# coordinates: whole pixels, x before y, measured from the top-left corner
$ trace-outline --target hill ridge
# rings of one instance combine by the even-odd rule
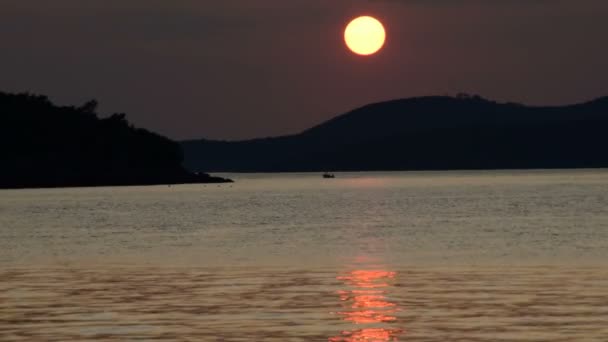
[[[284,136],[230,142],[206,140],[193,140],[182,142],[185,153],[185,166],[192,170],[257,172],[268,171],[376,170],[462,169],[511,168],[595,167],[608,166],[608,159],[602,151],[607,146],[601,130],[608,130],[608,96],[577,104],[561,106],[529,106],[512,102],[501,103],[473,95],[463,95],[457,97],[441,96],[430,96],[391,100],[369,104],[352,110],[296,134]],[[408,152],[407,157],[400,152]]]

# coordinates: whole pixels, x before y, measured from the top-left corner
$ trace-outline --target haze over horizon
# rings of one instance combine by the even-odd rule
[[[281,1],[277,0],[209,2],[191,0],[175,1],[150,0],[104,1],[55,0],[51,2],[25,0],[0,0],[0,38],[4,44],[0,57],[1,91],[48,94],[58,104],[82,103],[93,98],[101,102],[101,113],[125,112],[133,123],[176,139],[206,138],[217,139],[242,139],[296,133],[352,109],[369,103],[414,96],[472,93],[494,100],[519,102],[532,105],[560,105],[586,101],[608,94],[608,46],[603,44],[608,27],[608,2],[600,0],[532,0],[526,1],[434,0]],[[387,30],[387,44],[377,55],[366,57],[354,56],[344,45],[342,33],[349,20],[361,14],[373,15],[383,22]]]

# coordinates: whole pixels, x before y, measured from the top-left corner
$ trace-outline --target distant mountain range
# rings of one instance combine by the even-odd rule
[[[52,104],[46,97],[27,94],[8,94],[0,92],[0,188],[62,187],[77,186],[136,185],[187,183],[217,183],[230,181],[225,179],[187,171],[182,165],[183,154],[179,144],[164,137],[141,128],[135,128],[126,119],[124,114],[115,114],[107,118],[98,118],[96,111],[97,102],[91,101],[79,107],[62,107]]]
[[[608,96],[585,103],[556,107],[535,107],[512,103],[499,103],[476,96],[460,95],[456,97],[419,97],[372,104],[359,108],[295,135],[232,142],[201,139],[182,142],[186,168],[199,171],[252,172],[401,170],[498,169],[561,168],[585,168],[608,167]]]

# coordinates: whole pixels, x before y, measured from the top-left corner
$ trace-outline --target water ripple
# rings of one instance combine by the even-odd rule
[[[341,342],[430,341],[604,341],[608,336],[608,270],[601,268],[534,267],[463,269],[323,269],[229,268],[225,269],[171,268],[107,268],[94,269],[74,268],[41,269],[27,268],[6,269],[0,272],[0,332],[3,340],[21,341],[129,340],[266,341],[318,341]]]

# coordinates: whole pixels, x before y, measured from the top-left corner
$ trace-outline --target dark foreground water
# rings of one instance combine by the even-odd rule
[[[229,175],[239,181],[232,185],[0,191],[0,341],[117,340],[272,341],[608,341],[608,171],[539,171],[535,172],[360,173],[339,175],[336,180],[322,180],[317,174],[285,175]]]

